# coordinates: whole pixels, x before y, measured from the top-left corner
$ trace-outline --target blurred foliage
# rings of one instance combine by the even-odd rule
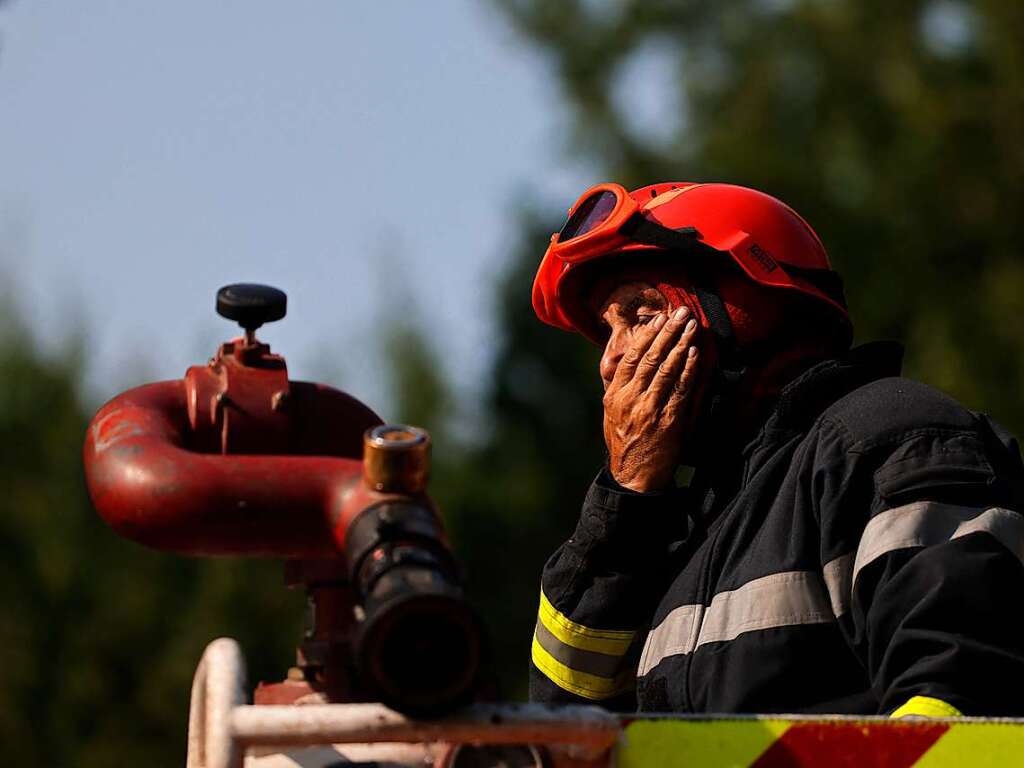
[[[908,372],[994,414],[1018,434],[1024,433],[1024,400],[1019,394],[1024,358],[1018,319],[1024,307],[1024,141],[1024,5],[1005,0],[882,3],[877,0],[753,0],[716,3],[493,0],[507,20],[549,63],[571,120],[570,150],[626,185],[663,180],[726,180],[766,189],[792,204],[815,225],[845,277],[860,340],[891,336],[908,342]],[[82,484],[80,446],[88,415],[80,400],[78,359],[42,357],[10,316],[4,316],[0,338],[0,563],[0,648],[0,739],[9,763],[48,765],[182,765],[191,674],[205,644],[218,635],[234,635],[246,648],[252,680],[281,678],[301,629],[301,596],[285,591],[274,563],[188,560],[145,551],[112,535],[93,514]],[[391,329],[388,343],[397,407],[389,416],[428,426],[435,438],[434,490],[492,636],[496,665],[507,697],[522,697],[541,564],[572,528],[584,490],[602,460],[597,352],[579,339],[540,325],[529,307],[529,286],[540,254],[570,199],[543,212],[520,210],[522,239],[494,296],[501,336],[493,341],[493,371],[479,408],[486,421],[452,430],[455,395],[444,373],[442,346],[409,324]]]
[[[251,680],[282,678],[301,628],[303,596],[283,590],[279,564],[253,561],[198,561],[151,552],[114,536],[93,512],[85,491],[81,463],[81,448],[88,417],[79,399],[80,365],[73,350],[53,360],[31,351],[30,334],[7,312],[0,312],[0,563],[0,649],[0,738],[6,763],[44,766],[183,765],[189,693],[194,668],[207,642],[222,634],[240,638],[247,650]]]
[[[845,280],[860,339],[895,337],[908,341],[908,371],[997,414],[1014,426],[1024,426],[1024,401],[1018,393],[1024,359],[1017,318],[1024,291],[1021,245],[1024,229],[1024,6],[1009,0],[920,2],[751,0],[718,3],[638,1],[617,3],[496,0],[516,27],[548,56],[575,121],[571,145],[628,186],[667,180],[723,180],[765,189],[790,203],[817,228]],[[647,80],[666,84],[661,101],[673,107],[643,121],[629,95]]]

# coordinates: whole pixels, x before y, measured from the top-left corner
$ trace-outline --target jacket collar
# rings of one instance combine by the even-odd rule
[[[771,442],[770,436],[803,431],[829,406],[848,393],[874,380],[900,375],[904,350],[901,344],[891,341],[875,341],[854,348],[843,358],[824,361],[813,366],[784,387],[761,432],[747,448],[746,453],[767,439]]]
[[[877,379],[900,375],[904,347],[898,343],[885,341],[869,343],[853,349],[843,358],[823,361],[808,369],[784,387],[763,426],[743,450],[729,449],[725,443],[714,446],[695,475],[693,486],[701,499],[698,517],[704,526],[711,524],[735,493],[757,470],[763,461],[772,455],[779,444],[803,432],[833,403],[855,389]]]

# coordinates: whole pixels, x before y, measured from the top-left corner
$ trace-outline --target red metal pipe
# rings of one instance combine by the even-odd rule
[[[266,286],[234,285],[218,292],[218,311],[244,325],[246,336],[224,343],[207,365],[190,367],[183,380],[144,385],[117,396],[100,409],[87,430],[83,451],[87,487],[96,511],[118,534],[150,547],[191,555],[232,555],[289,558],[289,580],[304,582],[314,612],[299,654],[304,680],[265,688],[263,699],[291,699],[315,690],[342,702],[377,689],[409,709],[447,708],[465,701],[475,683],[479,658],[479,627],[457,580],[434,506],[424,492],[430,439],[418,429],[397,426],[368,432],[382,421],[364,404],[328,386],[288,380],[285,360],[255,338],[254,327],[284,315],[284,294]],[[466,649],[455,677],[425,697],[419,684],[407,695],[408,661],[383,651],[403,642],[414,657],[419,652],[416,637],[401,636],[409,626],[424,626],[424,611],[443,638],[461,632],[454,645]],[[360,674],[352,677],[352,648],[359,653]],[[426,652],[432,665],[442,655]],[[420,554],[415,562],[407,556],[412,548]]]
[[[87,432],[84,449],[85,473],[90,496],[101,517],[119,534],[150,547],[194,555],[236,555],[313,558],[337,556],[348,522],[367,506],[389,496],[368,491],[361,482],[361,441],[364,430],[381,422],[371,410],[354,399],[328,387],[285,380],[287,402],[287,435],[271,435],[262,455],[251,449],[247,456],[194,451],[199,441],[189,416],[188,402],[206,376],[206,368],[191,368],[184,381],[167,381],[138,387],[111,400],[97,414]]]

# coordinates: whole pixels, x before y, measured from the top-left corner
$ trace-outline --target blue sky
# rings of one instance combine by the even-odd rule
[[[507,262],[515,239],[515,199],[523,195],[564,208],[595,176],[564,152],[564,120],[556,84],[542,57],[516,36],[488,3],[451,0],[359,3],[340,0],[181,2],[91,0],[83,4],[14,1],[0,9],[0,266],[37,338],[54,349],[74,331],[86,334],[89,396],[97,402],[144,378],[175,378],[210,354],[232,327],[213,313],[214,291],[221,284],[239,281],[269,282],[289,292],[289,317],[260,333],[288,358],[291,377],[327,379],[386,412],[386,388],[375,343],[378,330],[397,312],[423,324],[442,349],[445,368],[460,393],[472,396],[486,372],[493,327],[492,284]]]

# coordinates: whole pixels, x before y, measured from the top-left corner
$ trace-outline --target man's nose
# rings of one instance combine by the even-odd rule
[[[622,342],[622,333],[614,332],[607,342],[600,361],[599,370],[602,379],[606,386],[611,382],[620,361],[624,353],[625,348]]]

